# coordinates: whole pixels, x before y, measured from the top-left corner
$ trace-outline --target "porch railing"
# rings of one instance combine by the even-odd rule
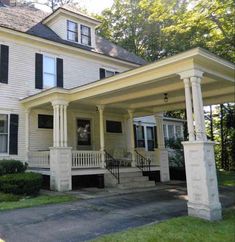
[[[149,159],[140,154],[139,152],[135,150],[135,157],[136,165],[141,171],[146,172],[144,171],[150,172],[151,159]]]
[[[105,152],[105,160],[106,168],[117,180],[118,184],[120,184],[120,161],[114,158],[106,151]]]
[[[29,151],[28,156],[28,162],[27,162],[29,167],[32,168],[50,168],[50,151]]]
[[[72,168],[100,168],[102,165],[102,152],[98,151],[79,151],[75,150],[77,151],[72,151]]]

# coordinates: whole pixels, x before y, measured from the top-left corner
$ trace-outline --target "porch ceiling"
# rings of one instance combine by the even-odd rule
[[[136,116],[147,115],[156,112],[166,111],[180,109],[185,107],[184,84],[180,78],[179,73],[193,69],[197,69],[204,72],[202,83],[202,92],[204,105],[224,103],[225,102],[235,102],[235,84],[234,77],[235,65],[199,48],[194,49],[160,61],[131,70],[112,77],[108,78],[75,88],[68,90],[58,88],[54,88],[33,96],[21,100],[21,103],[27,108],[48,104],[53,100],[59,98],[68,100],[70,103],[69,107],[73,109],[86,109],[94,110],[97,105],[105,105],[105,109],[113,112],[122,113],[126,113],[129,108],[135,111]],[[164,93],[168,93],[168,102],[164,103]]]

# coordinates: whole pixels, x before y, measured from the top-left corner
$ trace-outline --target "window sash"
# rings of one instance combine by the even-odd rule
[[[47,56],[43,56],[43,88],[51,88],[56,86],[56,58]],[[52,64],[53,65],[52,67],[48,67],[48,64]],[[53,63],[51,62],[52,60],[53,62]]]
[[[87,45],[91,46],[91,28],[83,25],[81,25],[81,43]]]
[[[1,131],[0,129],[0,154],[8,154],[9,146],[9,115],[7,114],[1,114],[0,112],[0,120],[4,122],[5,120],[6,124],[4,124],[5,128],[4,126],[5,129]],[[5,115],[5,119],[4,117]]]
[[[72,21],[68,20],[67,23],[67,40],[78,42],[78,24]],[[74,27],[76,28],[71,28],[72,25],[76,26]],[[70,37],[73,36],[75,37]],[[70,35],[71,34],[73,35]]]

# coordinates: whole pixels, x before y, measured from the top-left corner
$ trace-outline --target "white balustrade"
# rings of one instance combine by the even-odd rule
[[[29,151],[28,160],[28,162],[27,162],[30,168],[50,168],[50,151]]]
[[[102,167],[102,152],[100,151],[79,151],[75,150],[77,151],[72,151],[72,168],[98,168]]]

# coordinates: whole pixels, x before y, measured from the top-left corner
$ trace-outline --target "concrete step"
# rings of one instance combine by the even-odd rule
[[[138,182],[126,183],[122,183],[122,181],[119,185],[118,183],[118,188],[123,189],[141,188],[149,187],[153,187],[155,186],[155,182],[153,181],[146,181],[144,182]]]
[[[141,171],[138,171],[134,172],[120,172],[120,178],[129,177],[138,177],[136,176],[141,177],[142,176],[142,172]]]
[[[149,178],[146,176],[134,176],[132,177],[121,177],[120,179],[121,183],[134,182],[142,182],[149,181]]]

